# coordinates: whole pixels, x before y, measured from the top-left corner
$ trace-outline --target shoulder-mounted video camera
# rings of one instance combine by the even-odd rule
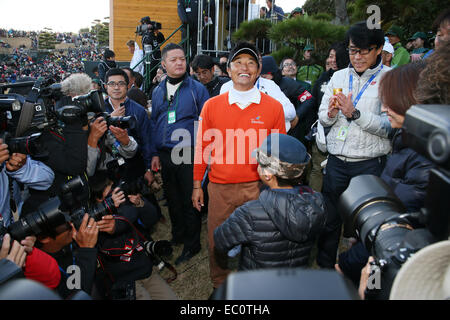
[[[148,16],[141,18],[140,23],[141,21],[141,25],[137,26],[135,33],[136,33],[142,36],[143,35],[147,32],[152,32],[150,31],[158,30],[162,29],[162,24],[158,22],[154,21],[151,21],[149,16]]]

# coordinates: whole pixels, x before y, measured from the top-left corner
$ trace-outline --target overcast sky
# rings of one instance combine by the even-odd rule
[[[0,0],[0,28],[30,31],[39,31],[46,27],[52,28],[53,31],[68,32],[78,32],[80,28],[90,27],[95,19],[103,21],[105,17],[109,17],[109,0],[12,0]]]
[[[93,20],[98,19],[105,22],[104,18],[109,16],[109,0],[7,0],[0,0],[0,28],[30,31],[39,31],[46,27],[50,28],[54,31],[65,32],[78,32],[81,28],[90,27]],[[298,6],[302,6],[305,0],[275,0],[275,4],[282,7],[285,12],[289,12]],[[266,0],[257,0],[258,4],[266,6]]]

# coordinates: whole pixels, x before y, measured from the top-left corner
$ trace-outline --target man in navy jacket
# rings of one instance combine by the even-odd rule
[[[209,97],[207,89],[200,83],[187,75],[186,61],[184,49],[178,45],[171,43],[162,49],[162,65],[167,72],[167,77],[154,89],[152,97],[152,114],[151,118],[152,130],[152,170],[157,171],[161,168],[164,189],[168,202],[169,213],[172,225],[172,244],[184,244],[183,253],[176,259],[175,264],[187,261],[200,251],[201,215],[193,208],[191,199],[193,180],[193,166],[195,138],[195,123],[198,119],[204,103]]]
[[[134,137],[138,145],[138,157],[142,156],[143,160],[139,159],[133,158],[133,177],[136,178],[140,176],[146,168],[145,177],[149,183],[153,180],[153,175],[150,170],[151,168],[151,147],[150,143],[151,139],[151,130],[150,121],[144,108],[136,102],[127,97],[127,88],[129,80],[127,74],[122,69],[114,68],[108,71],[105,77],[105,79],[108,97],[105,101],[105,110],[113,116],[130,116],[134,115],[136,119],[136,127],[133,129],[129,129],[128,134]]]

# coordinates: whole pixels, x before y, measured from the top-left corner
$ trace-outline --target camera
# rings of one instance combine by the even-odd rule
[[[7,122],[8,131],[15,132],[15,137],[20,137],[26,132],[30,131],[35,132],[50,128],[61,127],[59,122],[68,123],[72,123],[89,112],[98,113],[105,111],[103,96],[101,90],[92,90],[88,94],[79,96],[73,98],[65,97],[61,90],[62,86],[60,83],[52,83],[53,79],[40,79],[34,82],[31,90],[26,97],[15,93],[0,95],[0,114],[3,122]],[[3,93],[8,88],[15,88],[23,85],[22,83],[14,84],[2,85],[0,89]]]
[[[149,192],[148,187],[143,177],[131,181],[125,180],[120,180],[118,184],[117,185],[120,189],[120,190],[124,192],[125,196],[131,195],[135,195],[139,193],[143,195],[147,194]]]
[[[86,204],[88,199],[84,199],[83,192],[87,185],[80,176],[78,176],[73,178],[61,186],[61,192],[59,198],[55,198],[59,200],[58,208],[64,212],[68,216],[68,220],[73,223],[77,230],[81,224],[83,218],[86,213],[96,221],[99,221],[105,215],[112,215],[117,214],[117,212],[111,197],[107,197],[101,202],[89,207]],[[53,200],[56,204],[56,200]]]
[[[172,246],[168,240],[159,240],[157,241],[146,241],[143,246],[147,253],[148,253],[150,257],[159,259],[162,257],[168,257],[172,254],[173,250]]]
[[[39,132],[31,134],[32,135],[21,137],[12,137],[10,133],[6,132],[2,135],[0,135],[4,143],[8,145],[8,149],[10,154],[15,153],[19,153],[29,155],[33,157],[44,156],[42,155],[47,154],[45,147],[41,144],[41,140],[40,140],[42,133]]]
[[[56,236],[58,227],[66,225],[66,218],[59,209],[60,201],[56,198],[43,203],[35,212],[29,214],[8,226],[7,228],[0,226],[0,247],[2,243],[3,237],[7,232],[11,235],[11,239],[14,240],[20,241],[31,235],[39,236]]]
[[[450,113],[449,106],[441,105],[417,105],[412,107],[407,111],[403,127],[402,137],[407,146],[431,160],[437,167],[430,170],[429,182],[425,202],[425,207],[418,212],[407,213],[402,203],[382,180],[378,177],[370,175],[355,176],[350,182],[349,186],[341,196],[339,202],[339,210],[343,213],[344,229],[344,237],[357,236],[374,258],[375,264],[381,269],[381,289],[374,292],[374,299],[388,299],[391,287],[396,276],[403,263],[417,251],[435,242],[447,239],[450,233],[450,202],[445,200],[450,191]]]
[[[102,112],[97,114],[95,118],[102,117],[104,118],[107,124],[108,128],[110,127],[108,126],[113,126],[118,127],[122,129],[133,129],[136,127],[136,123],[137,121],[135,116],[134,115],[128,116],[112,116],[106,112]]]
[[[141,18],[140,23],[141,21],[141,25],[137,26],[136,30],[135,34],[136,33],[142,36],[144,34],[147,32],[153,31],[154,30],[158,30],[162,29],[162,24],[158,22],[154,21],[151,21],[150,17],[148,16]]]
[[[73,105],[67,105],[56,109],[57,118],[65,123],[72,123],[77,120],[84,116],[89,112],[97,113],[103,113],[105,109],[103,97],[101,90],[91,90],[88,94],[79,96],[72,98]]]

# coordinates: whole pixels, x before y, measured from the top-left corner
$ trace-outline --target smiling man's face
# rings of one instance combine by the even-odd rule
[[[237,56],[230,64],[228,71],[232,79],[234,88],[239,91],[247,91],[251,89],[254,85],[258,76],[258,63],[252,55],[246,53],[242,53]]]

